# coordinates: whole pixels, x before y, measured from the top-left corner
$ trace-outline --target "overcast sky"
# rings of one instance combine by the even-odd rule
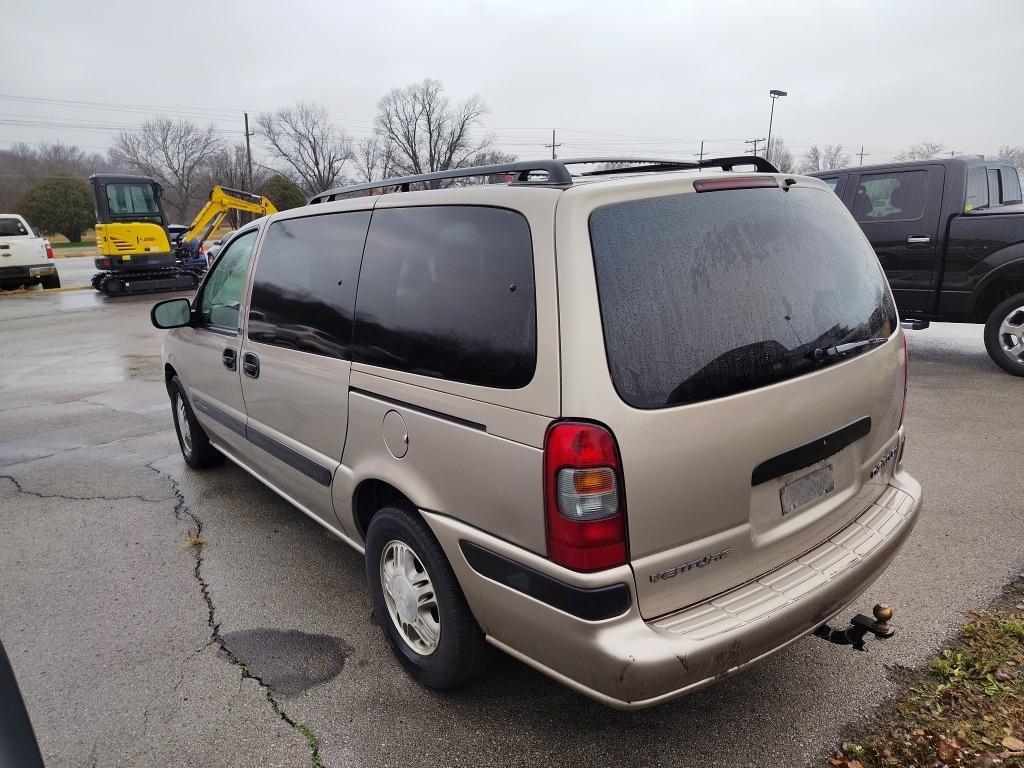
[[[545,156],[551,128],[558,128],[562,156],[604,154],[679,156],[696,152],[703,138],[710,152],[741,152],[744,139],[767,135],[771,87],[790,92],[776,107],[774,130],[798,156],[812,144],[840,143],[855,152],[864,144],[868,162],[886,161],[907,144],[929,140],[966,152],[995,153],[1001,144],[1024,144],[1024,0],[945,1],[825,0],[754,2],[571,2],[520,0],[514,2],[272,1],[141,2],[137,0],[10,0],[0,55],[0,144],[61,140],[99,151],[108,147],[118,127],[135,125],[156,112],[213,121],[229,136],[242,136],[241,111],[254,113],[305,99],[325,103],[335,121],[357,139],[370,133],[376,100],[388,89],[432,76],[443,82],[453,100],[479,93],[490,107],[483,129],[496,134],[500,147],[523,157]],[[104,108],[77,106],[48,100],[102,103]]]

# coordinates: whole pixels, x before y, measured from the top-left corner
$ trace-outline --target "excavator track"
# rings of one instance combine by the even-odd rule
[[[92,287],[106,296],[111,297],[166,291],[185,290],[195,289],[199,284],[201,277],[200,272],[177,268],[164,268],[160,269],[131,271],[121,270],[96,273],[92,279]]]

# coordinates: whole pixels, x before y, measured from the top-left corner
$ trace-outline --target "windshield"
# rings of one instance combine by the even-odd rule
[[[654,408],[697,402],[765,386],[835,361],[815,359],[815,349],[893,334],[896,327],[896,310],[876,257],[855,222],[837,198],[825,190],[796,187],[788,191],[777,188],[696,193],[625,202],[598,209],[589,218],[607,353],[612,379],[622,399],[638,408]]]
[[[154,185],[147,183],[109,183],[105,185],[110,217],[115,220],[146,220],[161,221],[161,213]]]
[[[11,217],[0,217],[0,237],[22,236],[29,235],[28,231],[19,219]]]

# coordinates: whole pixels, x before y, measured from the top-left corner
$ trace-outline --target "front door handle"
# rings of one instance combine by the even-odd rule
[[[248,351],[242,358],[242,368],[244,373],[249,377],[254,379],[259,377],[260,369],[259,359],[257,355]]]
[[[909,236],[906,241],[908,246],[913,247],[917,246],[918,247],[928,246],[931,242],[930,236]]]
[[[229,347],[224,349],[222,353],[222,362],[225,368],[231,371],[236,370],[237,360],[237,350]]]

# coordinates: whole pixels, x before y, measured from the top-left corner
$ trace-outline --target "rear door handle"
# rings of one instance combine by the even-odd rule
[[[930,244],[931,240],[930,236],[909,236],[906,241],[908,246],[926,246]]]
[[[236,370],[237,360],[237,351],[233,348],[225,348],[222,353],[222,361],[225,368],[231,371]]]
[[[247,351],[242,358],[242,368],[244,373],[249,377],[254,379],[259,377],[260,369],[260,365],[258,355]]]

